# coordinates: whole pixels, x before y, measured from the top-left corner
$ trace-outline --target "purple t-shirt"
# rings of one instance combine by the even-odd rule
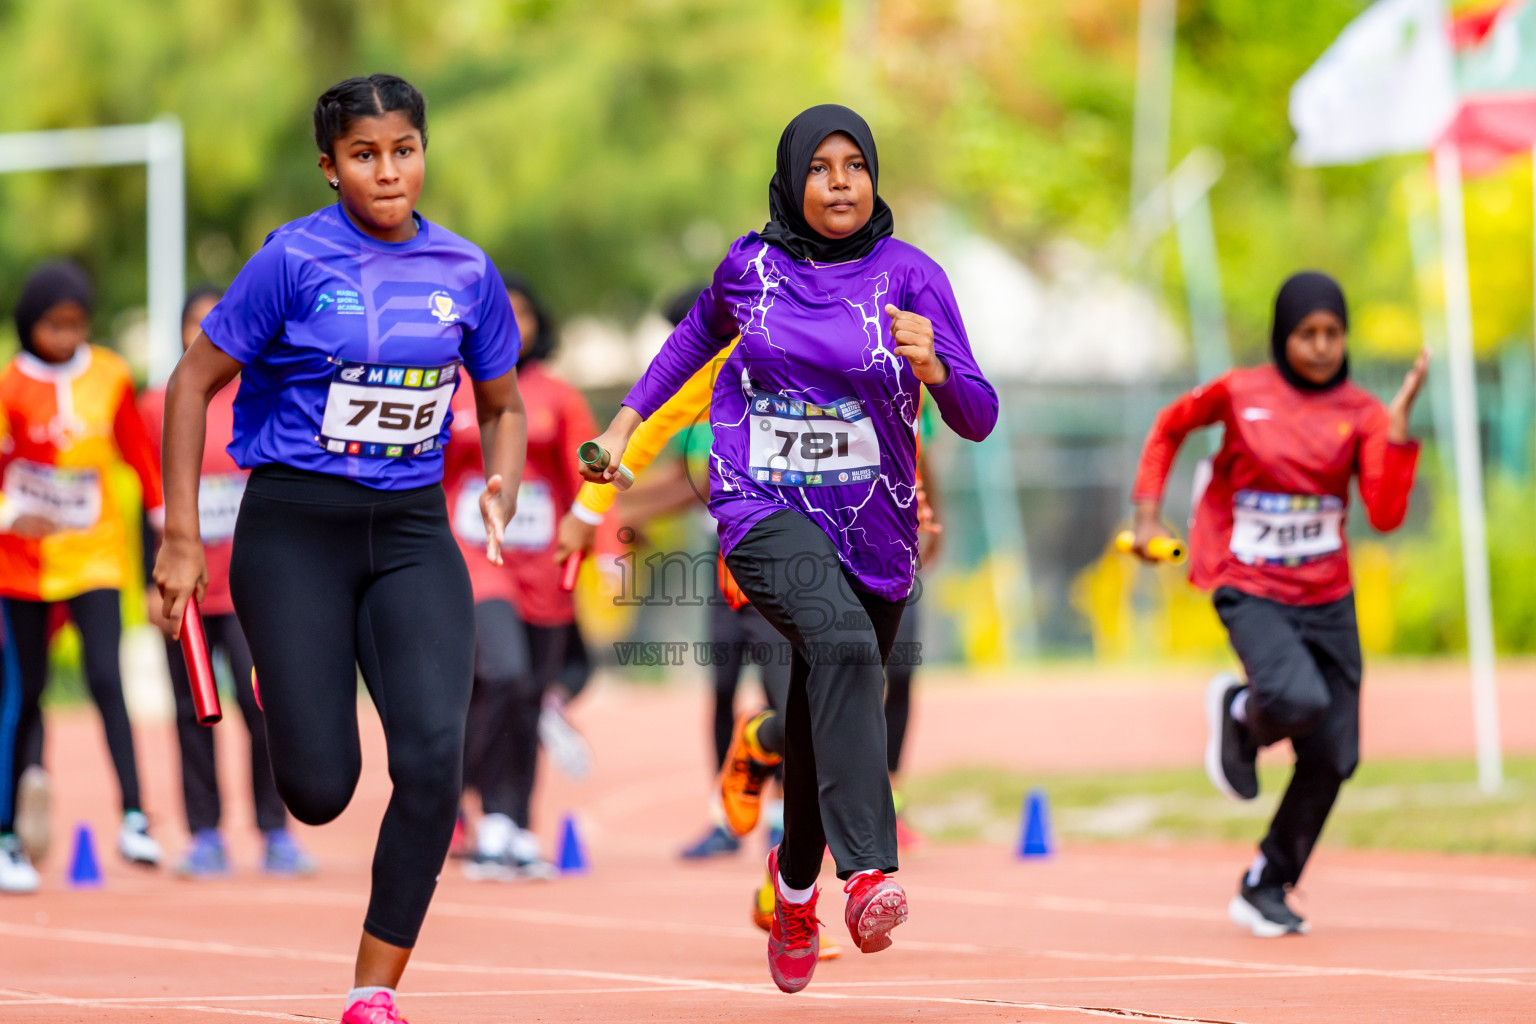
[[[722,550],[728,553],[758,521],[781,509],[795,509],[826,531],[846,568],[864,589],[891,601],[907,597],[917,561],[916,446],[920,385],[905,357],[895,354],[886,303],[932,320],[936,351],[951,371],[944,385],[927,390],[947,425],[968,440],[982,440],[997,422],[997,396],[974,361],[952,290],[940,266],[915,247],[888,237],[861,260],[828,266],[797,260],[752,233],[734,243],[713,281],[623,402],[646,418],[738,333],[741,339],[720,369],[712,396],[711,511],[718,523]]]
[[[476,380],[491,380],[515,368],[521,340],[500,274],[479,247],[418,216],[418,235],[404,243],[385,243],[361,232],[336,204],[274,230],[200,326],[214,345],[244,365],[234,408],[234,439],[228,453],[244,468],[273,463],[345,477],[381,490],[405,489],[439,482],[443,471],[442,447],[450,435],[452,394],[464,372]]]

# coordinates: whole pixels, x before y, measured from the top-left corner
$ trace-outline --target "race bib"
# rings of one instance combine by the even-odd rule
[[[1343,546],[1344,501],[1333,495],[1294,495],[1242,490],[1234,496],[1234,514],[1230,550],[1241,561],[1249,565],[1300,564],[1338,552]]]
[[[520,485],[516,512],[504,530],[504,546],[542,551],[554,540],[556,524],[555,506],[547,484],[541,481],[525,481]],[[458,495],[453,520],[455,533],[468,544],[479,546],[486,542],[487,536],[478,502],[486,487],[482,478],[473,478],[466,482]]]
[[[58,528],[68,530],[84,530],[94,526],[100,518],[102,507],[102,493],[100,476],[96,469],[59,467],[17,458],[7,466],[3,483],[3,492],[7,503],[15,506],[17,516],[32,515],[48,519]]]
[[[236,522],[246,485],[247,478],[245,473],[209,474],[200,478],[198,501],[201,540],[208,545],[220,544],[231,539],[234,535]]]
[[[364,457],[407,458],[433,450],[446,419],[461,364],[457,362],[431,368],[340,362],[333,373],[323,418],[321,443],[331,453]]]
[[[827,486],[866,482],[877,479],[880,471],[880,446],[874,423],[858,400],[850,398],[824,405],[789,399],[774,393],[756,391],[750,392],[750,465],[752,475],[760,482],[798,486]]]

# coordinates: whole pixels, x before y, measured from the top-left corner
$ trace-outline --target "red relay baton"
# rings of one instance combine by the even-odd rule
[[[221,721],[222,711],[200,612],[195,598],[189,598],[183,614],[180,642],[188,673],[195,712],[200,725],[211,726]]]
[[[583,556],[582,551],[576,551],[568,555],[564,563],[560,585],[563,592],[570,592],[575,589]]]

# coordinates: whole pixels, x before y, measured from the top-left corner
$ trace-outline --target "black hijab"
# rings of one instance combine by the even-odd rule
[[[1271,356],[1278,370],[1289,384],[1302,391],[1326,391],[1345,381],[1349,375],[1349,363],[1347,353],[1337,373],[1328,381],[1320,384],[1307,380],[1292,367],[1286,355],[1287,340],[1299,324],[1310,314],[1320,311],[1334,312],[1347,332],[1348,326],[1347,305],[1342,289],[1332,277],[1314,270],[1295,273],[1285,281],[1276,296],[1271,336]]]
[[[769,187],[770,220],[759,236],[797,258],[826,263],[848,262],[862,258],[894,230],[892,211],[878,193],[878,158],[872,134],[865,120],[850,108],[834,104],[824,104],[807,109],[792,120],[785,129],[778,144],[776,170]],[[871,219],[857,231],[844,239],[830,239],[811,228],[803,217],[805,182],[815,151],[828,136],[841,131],[853,140],[864,156],[876,194]]]
[[[55,306],[68,302],[78,303],[89,315],[93,310],[94,296],[91,282],[85,271],[71,261],[56,260],[40,264],[26,279],[14,311],[14,319],[19,341],[23,349],[36,356],[31,335],[37,322]]]

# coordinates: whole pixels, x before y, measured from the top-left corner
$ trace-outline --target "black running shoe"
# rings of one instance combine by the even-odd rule
[[[1228,914],[1231,921],[1250,930],[1255,937],[1271,938],[1294,934],[1306,934],[1309,929],[1307,922],[1293,911],[1286,903],[1286,886],[1262,878],[1259,885],[1249,886],[1246,873],[1240,883],[1239,893],[1229,903]]]
[[[1230,710],[1233,700],[1245,686],[1231,673],[1220,673],[1208,683],[1205,697],[1208,734],[1205,756],[1205,766],[1208,777],[1216,788],[1232,799],[1246,801],[1255,799],[1260,791],[1256,767],[1257,746],[1252,742],[1247,728],[1232,717]]]

